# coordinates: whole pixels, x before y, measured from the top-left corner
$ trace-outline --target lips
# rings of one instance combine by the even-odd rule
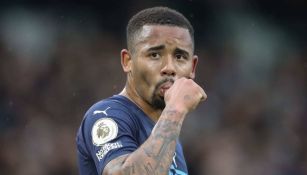
[[[173,84],[174,83],[167,81],[169,82],[166,82],[162,84],[161,85],[159,89],[160,89],[160,93],[163,97],[165,93]]]
[[[162,89],[168,89],[174,84],[171,82],[165,82],[167,83],[163,83],[160,87]]]

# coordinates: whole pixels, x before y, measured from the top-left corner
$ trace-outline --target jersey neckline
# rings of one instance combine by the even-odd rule
[[[146,116],[147,120],[148,120],[154,125],[157,123],[153,121],[142,109],[131,100],[127,97],[119,94],[115,94],[117,95],[113,95],[113,98],[117,98],[121,99],[125,101],[135,108],[136,110],[140,112],[145,116]]]

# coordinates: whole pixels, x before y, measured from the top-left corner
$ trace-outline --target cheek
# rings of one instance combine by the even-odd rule
[[[141,81],[142,81],[147,85],[145,86],[150,86],[151,85],[151,81],[150,76],[151,78],[150,73],[150,71],[149,71],[145,69],[146,70],[140,71],[140,77]]]
[[[191,63],[185,63],[187,64],[179,65],[178,64],[177,71],[177,76],[180,77],[190,77],[190,76],[193,71],[193,64]]]
[[[143,94],[150,93],[154,90],[155,86],[155,80],[156,74],[152,66],[151,66],[145,62],[138,62],[135,68],[134,74],[136,86],[139,91],[142,91]]]

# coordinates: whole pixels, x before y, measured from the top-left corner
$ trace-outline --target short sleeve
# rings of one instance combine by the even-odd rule
[[[83,121],[81,129],[81,133],[85,147],[85,153],[91,157],[95,163],[96,168],[99,175],[103,173],[102,172],[107,163],[113,159],[122,155],[131,153],[137,149],[139,145],[136,139],[137,128],[136,127],[136,123],[133,119],[131,114],[127,111],[121,108],[117,105],[103,105],[98,108],[88,111]]]

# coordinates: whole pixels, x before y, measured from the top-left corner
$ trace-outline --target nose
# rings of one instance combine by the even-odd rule
[[[176,75],[176,71],[173,58],[170,56],[166,58],[163,64],[163,66],[161,70],[161,75],[164,76],[174,76]]]

